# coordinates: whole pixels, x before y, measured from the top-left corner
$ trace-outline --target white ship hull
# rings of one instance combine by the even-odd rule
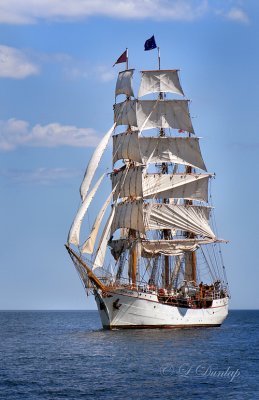
[[[95,297],[103,327],[104,329],[137,328],[180,328],[203,327],[213,327],[220,326],[228,315],[228,298],[224,298],[213,300],[212,305],[208,308],[191,308],[181,307],[164,304],[159,302],[156,294],[145,293],[132,291],[125,289],[111,291],[102,296],[101,292],[95,291]]]

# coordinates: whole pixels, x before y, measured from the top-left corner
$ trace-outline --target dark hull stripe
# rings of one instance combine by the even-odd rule
[[[220,324],[194,324],[192,325],[120,325],[104,326],[104,329],[110,329],[108,330],[119,329],[180,329],[196,328],[215,327],[219,327],[222,325]]]

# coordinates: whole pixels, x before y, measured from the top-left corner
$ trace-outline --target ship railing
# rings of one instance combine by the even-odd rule
[[[106,288],[111,290],[114,289],[123,289],[132,290],[145,293],[156,293],[158,289],[155,285],[149,285],[146,283],[140,282],[136,282],[136,284],[129,283],[127,279],[128,278],[120,278],[120,280],[113,280],[106,277],[103,277],[99,278],[106,287]]]

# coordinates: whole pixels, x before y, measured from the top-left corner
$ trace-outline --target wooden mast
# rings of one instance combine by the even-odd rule
[[[191,262],[192,278],[192,282],[193,280],[196,284],[197,278],[197,263],[196,252],[192,251],[194,252],[191,252]],[[192,173],[192,168],[191,166],[187,166],[186,169],[186,173]],[[195,235],[192,233],[187,233],[188,238],[195,238]],[[191,205],[193,204],[192,200],[187,200],[186,203],[187,204]]]
[[[170,285],[170,268],[169,257],[170,256],[166,255],[164,257],[164,280],[165,288],[168,288]],[[164,230],[164,239],[169,239],[169,234],[168,230]]]
[[[129,278],[131,279],[131,283],[134,289],[137,285],[137,272],[138,260],[137,253],[136,240],[137,234],[136,236],[136,231],[132,229],[130,229],[129,234],[132,244],[132,246],[130,250],[130,260],[129,269],[130,267],[129,274]]]

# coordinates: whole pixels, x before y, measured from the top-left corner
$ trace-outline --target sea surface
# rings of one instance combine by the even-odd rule
[[[2,311],[0,315],[0,399],[11,400],[111,399],[215,399],[254,400],[259,399],[259,311],[230,311],[229,317],[220,328],[163,330],[130,330],[102,331],[98,311]]]

